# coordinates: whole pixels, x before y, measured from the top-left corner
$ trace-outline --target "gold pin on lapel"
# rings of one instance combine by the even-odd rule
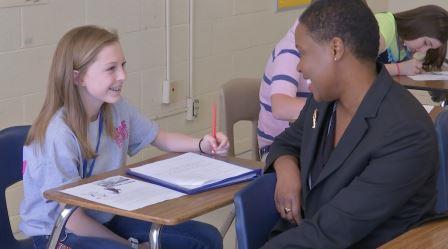
[[[318,109],[315,109],[313,113],[312,120],[312,127],[313,129],[316,128],[317,118],[318,113]]]

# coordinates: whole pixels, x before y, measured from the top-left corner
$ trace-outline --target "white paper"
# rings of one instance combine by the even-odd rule
[[[113,176],[105,179],[63,190],[61,192],[76,196],[85,199],[95,202],[130,211],[167,200],[176,198],[185,195],[185,194],[157,185],[145,182],[122,176]]]
[[[429,72],[412,76],[407,76],[410,78],[417,81],[423,81],[442,80],[448,80],[448,71],[442,71],[438,72]]]
[[[434,107],[433,105],[423,105],[423,106],[427,112],[428,113],[430,113]]]
[[[207,184],[216,182],[246,173],[252,171],[249,169],[211,158],[193,153],[186,153],[181,155],[130,169],[131,171],[145,175],[189,189],[193,189]]]

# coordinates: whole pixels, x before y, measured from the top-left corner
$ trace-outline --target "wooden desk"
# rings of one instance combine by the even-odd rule
[[[77,197],[59,192],[59,190],[65,189],[117,175],[126,175],[127,177],[136,178],[126,174],[126,168],[121,168],[69,184],[45,192],[44,195],[47,199],[66,204],[66,206],[58,218],[54,227],[52,236],[48,247],[54,249],[63,227],[71,214],[78,207],[101,211],[146,221],[154,222],[150,232],[150,238],[151,248],[159,248],[158,235],[162,225],[174,225],[191,219],[219,208],[232,203],[234,194],[247,185],[247,182],[233,185],[193,195],[187,195],[177,198],[148,206],[132,211],[128,211],[93,202]],[[250,168],[263,168],[263,163],[249,160],[230,157],[217,157],[217,159]],[[178,155],[178,153],[171,153],[157,157],[129,166],[133,167],[169,158]]]
[[[418,227],[409,231],[380,247],[382,249],[419,249],[423,248],[428,249],[435,249],[448,248],[448,217],[447,219],[439,220],[428,223],[420,227]]]
[[[448,98],[448,80],[423,81],[416,81],[406,76],[396,76],[392,78],[405,87],[409,89],[420,90],[427,91],[435,102],[443,101],[442,106],[447,102]]]
[[[448,80],[442,81],[441,80],[435,81],[416,81],[406,76],[394,76],[393,79],[408,89],[427,91],[435,102],[443,101],[442,106],[435,106],[429,114],[434,123],[438,114],[443,110],[443,106],[448,103]]]
[[[436,92],[446,94],[448,94],[448,80],[444,80],[424,81],[416,81],[406,76],[395,76],[397,77],[393,77],[393,79],[402,85],[409,89],[420,90],[432,92]]]

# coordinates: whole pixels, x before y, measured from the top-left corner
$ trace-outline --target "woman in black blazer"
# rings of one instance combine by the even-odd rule
[[[296,45],[302,56],[297,68],[304,76],[312,81],[311,88],[313,95],[308,100],[297,121],[274,140],[266,164],[278,174],[275,196],[277,209],[283,218],[276,228],[281,233],[270,240],[261,248],[375,248],[399,235],[426,218],[432,216],[436,197],[436,177],[438,165],[438,151],[434,127],[423,107],[407,90],[392,80],[384,66],[375,63],[379,44],[378,26],[373,14],[367,6],[358,0],[322,0],[314,3],[303,13],[296,31]]]

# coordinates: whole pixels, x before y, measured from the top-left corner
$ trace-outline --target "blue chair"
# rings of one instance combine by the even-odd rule
[[[437,183],[437,188],[438,192],[436,206],[436,212],[440,213],[448,210],[448,179],[447,171],[448,163],[447,159],[448,155],[448,110],[444,110],[439,113],[435,121],[435,125],[439,147],[440,168],[439,169]]]
[[[234,199],[234,203],[236,212],[236,221],[235,225],[237,238],[238,249],[258,249],[266,242],[271,230],[280,217],[276,209],[274,199],[274,193],[276,182],[276,175],[272,173],[263,175],[252,182],[245,188],[237,193]]]
[[[0,131],[0,155],[1,160],[0,189],[0,247],[3,249],[30,249],[34,248],[31,238],[29,239],[18,241],[14,238],[10,226],[5,197],[5,189],[14,184],[22,180],[22,148],[30,127],[31,126],[17,126],[4,129]]]

